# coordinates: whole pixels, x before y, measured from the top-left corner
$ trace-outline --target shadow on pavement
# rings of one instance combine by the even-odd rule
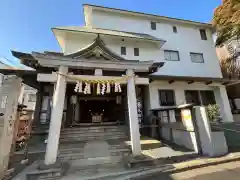
[[[228,179],[233,180],[239,180],[239,176],[240,168],[237,168],[233,169],[224,169],[221,171],[214,172],[211,170],[209,171],[205,169],[202,173],[203,174],[197,173],[200,175],[197,175],[196,171],[186,171],[181,173],[175,174],[161,173],[157,173],[147,176],[135,178],[131,179],[134,180],[174,180],[178,180],[182,179],[187,180],[224,180]]]
[[[171,176],[170,174],[166,173],[157,173],[157,174],[141,177],[133,178],[130,180],[174,180]]]

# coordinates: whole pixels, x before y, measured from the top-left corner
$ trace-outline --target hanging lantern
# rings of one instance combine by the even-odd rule
[[[72,95],[70,101],[71,99],[71,104],[76,104],[77,102],[77,96],[76,95]]]

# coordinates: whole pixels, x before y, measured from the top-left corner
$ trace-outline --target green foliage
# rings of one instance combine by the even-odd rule
[[[217,8],[215,9],[214,14],[213,20],[213,24],[216,29],[217,35],[216,46],[220,46],[224,44],[223,43],[231,39],[236,37],[238,39],[240,36],[240,0],[222,0],[222,4]]]
[[[218,105],[214,104],[215,105],[208,105],[206,108],[206,109],[208,116],[210,122],[214,122],[217,121],[220,116],[220,109]]]

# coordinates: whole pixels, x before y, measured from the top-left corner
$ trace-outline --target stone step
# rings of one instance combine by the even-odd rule
[[[68,142],[61,142],[59,146],[59,149],[77,149],[84,148],[84,146],[89,142],[87,139],[86,141],[82,141]],[[107,140],[107,141],[110,145],[113,150],[113,148],[124,147],[129,147],[129,139],[124,138],[122,139],[120,138],[116,140]]]
[[[99,158],[103,158],[105,157],[97,156],[97,154],[94,158],[94,155],[90,154],[87,155],[87,154],[83,152],[81,153],[70,153],[72,152],[66,153],[62,153],[60,152],[59,156],[58,154],[58,159],[63,160],[69,160],[84,159],[88,160],[89,159]],[[116,150],[109,150],[109,156],[105,156],[108,157],[119,157],[119,160],[130,155],[130,150],[128,149],[120,149]]]
[[[113,165],[119,163],[123,161],[124,157],[120,156],[107,156],[105,157],[97,157],[93,158],[79,159],[74,159],[70,161],[71,163],[71,169],[75,169],[76,167],[77,171],[78,171],[86,169],[88,167],[99,165],[113,164]],[[60,161],[69,161],[69,159],[59,158]]]
[[[94,133],[92,134],[81,134],[69,135],[71,134],[67,135],[60,135],[60,139],[73,138],[80,138],[85,139],[89,137],[89,138],[94,137],[103,137],[101,138],[108,137],[113,137],[111,136],[118,137],[127,136],[127,134],[125,133],[115,133],[117,134],[113,133],[115,134],[109,133]]]
[[[110,132],[108,133],[113,132],[111,133],[119,132],[123,132],[127,133],[128,132],[127,129],[121,129],[123,128],[117,129],[105,129],[101,128],[97,129],[80,129],[80,128],[77,130],[67,130],[61,131],[61,134],[78,134],[93,133],[101,133]]]
[[[96,140],[113,140],[117,139],[128,140],[128,134],[127,127],[125,126],[118,126],[114,125],[116,126],[105,126],[77,127],[76,129],[76,127],[64,129],[61,132],[60,139],[60,143],[75,142],[93,141]]]
[[[60,140],[61,143],[65,142],[69,142],[80,141],[78,142],[85,141],[101,140],[110,140],[119,139],[123,139],[127,140],[129,139],[127,135],[121,135],[117,136],[99,136],[83,137],[74,137],[70,138],[72,137],[65,138],[61,137]]]
[[[74,151],[76,152],[69,150],[67,151],[66,149],[65,151],[59,150],[58,154],[59,152],[59,157],[64,156],[79,155],[83,155],[84,157],[84,153],[85,151],[83,147],[82,151]],[[109,149],[108,151],[113,155],[117,153],[129,152],[130,150],[127,148],[121,148],[117,149]],[[93,155],[88,156],[90,157]]]
[[[75,174],[83,179],[85,179],[84,177],[88,178],[93,176],[98,172],[108,175],[111,173],[117,175],[114,173],[118,173],[123,171],[124,173],[126,170],[126,169],[123,163],[119,163],[115,164],[111,163],[107,163],[99,165],[95,164],[94,165],[82,166],[78,166],[74,165],[77,163],[73,163],[71,166],[71,169],[66,173],[71,174]],[[97,179],[99,178],[95,176],[96,177],[92,179]],[[100,178],[98,179],[103,179],[104,178]],[[113,179],[115,178],[110,178]],[[107,179],[109,179],[108,177]]]
[[[95,137],[95,136],[99,137],[102,136],[100,137],[115,136],[125,136],[126,134],[127,133],[119,132],[117,133],[94,133],[78,134],[62,134],[61,133],[60,138],[72,138],[77,137],[81,138],[90,137]]]
[[[67,134],[65,135],[70,134],[85,134],[100,133],[129,133],[127,131],[123,130],[110,131],[108,130],[96,130],[92,131],[75,131],[71,132],[71,131],[66,132],[62,132],[60,133],[64,135]]]
[[[121,125],[117,126],[116,124],[115,126],[113,125],[111,126],[96,126],[82,127],[75,127],[65,128],[60,131],[68,131],[68,130],[72,131],[81,129],[82,130],[89,130],[93,129],[91,130],[98,129],[127,129],[127,126]]]
[[[120,133],[121,135],[121,133],[128,134],[128,132],[122,131],[100,131],[96,132],[65,132],[61,133],[62,137],[64,135],[79,135],[94,134],[116,134]]]
[[[84,151],[84,147],[75,148],[71,148],[69,147],[65,148],[61,147],[59,150],[60,155],[61,154],[76,153],[83,153]],[[109,148],[110,151],[120,151],[125,150],[123,151],[128,150],[129,150],[129,146],[124,144],[120,144],[122,145],[111,145]]]

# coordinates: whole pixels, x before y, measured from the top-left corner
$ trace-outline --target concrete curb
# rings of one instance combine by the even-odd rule
[[[171,165],[166,165],[166,167],[160,166],[161,167],[157,167],[140,172],[135,174],[131,174],[131,175],[119,178],[119,180],[122,179],[120,180],[134,179],[140,177],[148,177],[158,173],[170,173],[170,174],[182,172],[194,169],[210,166],[227,163],[229,162],[240,161],[240,154],[235,156],[231,154],[230,155],[223,157],[216,158],[200,159],[189,161],[184,162],[180,163],[176,163]],[[167,167],[168,166],[172,166],[172,169],[171,167]]]
[[[238,161],[240,160],[240,156],[239,155],[237,156],[226,157],[220,158],[212,158],[203,160],[199,159],[200,160],[195,160],[187,162],[180,163],[174,164],[175,168],[174,169],[165,171],[165,172],[172,173],[176,173],[190,170],[210,166],[221,164],[227,163],[230,162]]]

